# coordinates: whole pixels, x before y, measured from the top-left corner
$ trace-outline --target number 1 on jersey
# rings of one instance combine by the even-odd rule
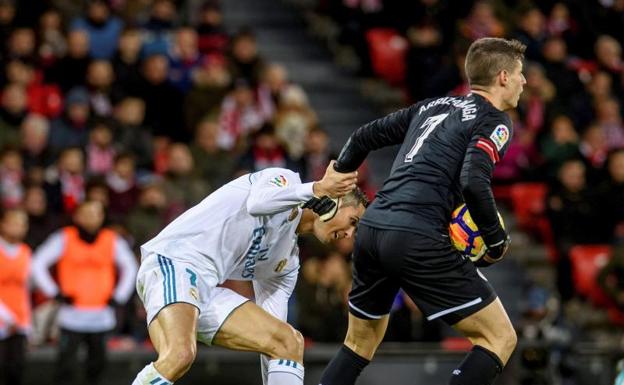
[[[450,113],[446,113],[428,117],[420,127],[425,129],[417,139],[410,151],[406,154],[405,158],[405,162],[411,162],[413,158],[422,146],[424,141],[431,133]]]

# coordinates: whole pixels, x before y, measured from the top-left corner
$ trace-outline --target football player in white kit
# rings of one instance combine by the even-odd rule
[[[268,385],[303,385],[303,336],[286,322],[287,303],[296,283],[299,266],[297,235],[310,232],[323,242],[352,237],[367,204],[366,198],[356,186],[357,172],[343,174],[335,172],[332,161],[320,182],[302,183],[297,173],[281,168],[271,168],[237,178],[211,194],[201,202],[178,217],[156,236],[141,247],[142,261],[137,278],[137,291],[146,308],[149,333],[159,358],[144,368],[133,381],[133,385],[170,385],[187,372],[196,357],[196,341],[242,351],[253,351],[261,353],[263,384]],[[255,297],[253,302],[229,289],[216,286],[229,279],[252,281]]]

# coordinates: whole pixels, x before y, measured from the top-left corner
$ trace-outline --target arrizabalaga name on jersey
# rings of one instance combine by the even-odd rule
[[[434,106],[441,105],[451,105],[462,110],[462,121],[467,121],[476,118],[477,114],[477,107],[474,100],[462,98],[450,97],[442,97],[434,100],[425,105],[421,106],[418,112],[419,116],[430,108]]]

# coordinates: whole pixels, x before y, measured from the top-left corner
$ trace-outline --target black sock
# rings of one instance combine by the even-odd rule
[[[496,354],[476,344],[471,351],[464,359],[461,363],[458,368],[453,371],[449,385],[491,385],[502,370],[504,365]]]
[[[353,385],[363,369],[368,365],[370,361],[358,355],[346,346],[344,344],[325,369],[321,377],[320,385]]]

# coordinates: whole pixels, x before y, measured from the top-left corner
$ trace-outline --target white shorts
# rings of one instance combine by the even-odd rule
[[[202,276],[196,273],[197,269],[190,263],[175,261],[158,254],[149,254],[142,262],[138,272],[136,288],[147,312],[147,324],[149,325],[161,310],[172,303],[188,303],[198,308],[200,312],[198,323],[198,341],[209,345],[221,326],[233,311],[249,300],[229,289],[218,287],[210,286]]]

